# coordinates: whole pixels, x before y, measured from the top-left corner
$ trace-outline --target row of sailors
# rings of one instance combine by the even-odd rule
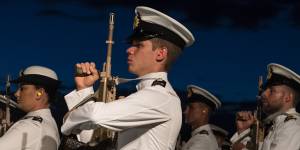
[[[194,41],[194,37],[188,29],[176,20],[158,11],[148,7],[140,6],[136,9],[133,34],[127,39],[131,46],[127,49],[128,59],[128,71],[138,76],[140,81],[137,85],[137,91],[124,98],[108,103],[90,101],[76,109],[72,109],[85,98],[94,94],[93,84],[100,78],[95,63],[82,63],[76,64],[76,68],[82,71],[85,76],[75,76],[76,89],[64,97],[70,110],[65,116],[61,131],[65,135],[75,134],[78,140],[84,143],[89,142],[95,129],[101,126],[118,132],[117,149],[126,150],[174,150],[182,122],[181,102],[168,80],[167,73],[171,65],[185,47],[191,46]],[[7,150],[53,150],[58,149],[60,142],[58,128],[51,114],[49,107],[59,86],[60,82],[55,72],[49,68],[38,66],[31,66],[24,70],[21,76],[11,82],[19,84],[19,88],[15,94],[21,109],[27,113],[25,117],[13,124],[11,128],[0,138],[0,148]],[[269,64],[268,69],[268,77],[261,96],[262,107],[272,124],[268,133],[260,146],[260,150],[280,150],[284,149],[295,150],[300,149],[300,134],[299,115],[295,109],[299,98],[300,76],[291,70],[279,64]],[[197,86],[191,85],[188,88],[188,106],[184,113],[186,123],[190,124],[193,130],[191,138],[182,146],[182,150],[192,150],[196,149],[215,150],[220,148],[209,123],[210,115],[221,106],[220,100],[208,91]],[[243,138],[249,131],[250,126],[254,123],[256,118],[249,112],[238,112],[236,121],[237,132],[231,140],[233,142],[232,149],[247,149],[247,143],[252,140],[248,137]]]
[[[240,140],[245,134],[250,132],[250,125],[255,121],[250,112],[237,112],[237,133],[233,135],[230,142],[227,138],[229,132],[215,125],[209,123],[209,118],[214,111],[221,107],[221,101],[207,90],[194,85],[189,85],[187,88],[188,105],[184,112],[185,118],[185,123],[189,124],[192,129],[191,138],[186,142],[177,141],[176,149],[189,150],[197,150],[201,149],[205,150],[228,149],[247,149],[247,142],[251,141],[249,136]],[[299,149],[299,144],[298,139],[300,138],[299,131],[300,126],[299,121],[299,115],[295,109],[294,95],[290,93],[286,95],[291,95],[291,99],[283,96],[284,92],[296,90],[295,86],[299,86],[295,79],[300,79],[296,73],[281,65],[277,64],[270,64],[268,67],[269,73],[264,92],[262,93],[263,109],[268,116],[273,124],[265,138],[264,142],[260,144],[260,149],[264,150],[273,149],[281,149],[286,146],[289,149]],[[27,148],[28,149],[58,149],[60,141],[57,127],[48,107],[31,111],[25,117],[17,122],[7,131],[5,135],[0,138],[0,146],[8,150]],[[49,78],[50,82],[55,81],[56,76],[55,72],[48,68],[39,66],[31,66],[25,70],[23,75],[13,82],[19,83],[21,87],[16,93],[18,100],[24,111],[29,110],[34,107],[39,108],[41,104],[32,105],[35,104],[29,100],[33,98],[37,101],[45,102],[42,96],[47,94],[46,89],[35,87],[43,84],[39,81]],[[65,96],[69,107],[72,108],[70,98],[81,96],[85,97],[83,91],[76,90]],[[156,83],[159,82],[165,82],[165,80],[153,80],[149,82],[151,88],[157,88],[160,90],[166,88],[166,83]],[[87,132],[71,132],[77,134],[80,140],[87,143],[91,138],[86,136],[91,130]],[[122,123],[122,127],[127,125],[121,120],[114,123],[115,127]],[[149,80],[142,80],[140,86],[146,86],[144,82]],[[291,102],[290,107],[286,107],[285,102]],[[83,116],[71,119],[77,120],[81,120]],[[246,127],[245,122],[252,122]],[[63,125],[62,130],[66,135],[65,129]],[[172,144],[169,149],[176,148]],[[161,147],[152,149],[166,149]],[[137,124],[135,129],[140,130]],[[133,117],[139,122],[137,116]],[[149,112],[146,115],[154,115]],[[83,111],[90,111],[88,108]],[[284,107],[287,111],[282,111]],[[140,120],[145,116],[140,116]],[[80,128],[84,128],[79,126],[74,128]],[[281,97],[275,97],[280,94]],[[150,145],[142,145],[147,147]],[[230,144],[232,141],[233,145]]]

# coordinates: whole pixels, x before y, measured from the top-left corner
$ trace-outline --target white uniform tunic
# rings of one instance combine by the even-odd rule
[[[118,137],[118,149],[127,150],[171,150],[175,149],[176,139],[179,133],[181,127],[182,115],[180,100],[168,81],[167,78],[167,73],[163,72],[159,72],[157,73],[150,73],[140,78],[143,78],[137,86],[138,91],[123,99],[122,99],[108,103],[96,102],[90,102],[82,106],[70,113],[69,117],[66,119],[61,129],[64,134],[77,133],[81,130],[90,129],[94,129],[98,126],[102,126],[116,131],[120,131]],[[65,98],[69,107],[74,105],[87,95],[89,89],[85,89],[85,93],[80,91],[76,92],[74,91],[67,95]],[[158,85],[152,86],[153,81],[158,78],[162,79],[167,82],[165,87]]]
[[[218,150],[218,144],[216,139],[209,125],[209,124],[205,125],[204,125],[197,128],[192,132],[192,136],[188,141],[183,147],[182,150]]]
[[[296,112],[295,109],[290,109],[290,110],[285,113],[292,115],[290,116],[293,118],[286,118],[289,116],[284,115],[280,115],[276,117],[273,121],[273,124],[268,134],[264,140],[263,147],[262,145],[262,150],[299,150],[300,148],[300,118],[299,113]]]
[[[287,115],[283,114],[278,116],[273,120],[273,124],[269,130],[269,132],[265,138],[264,141],[260,147],[260,150],[299,150],[300,148],[300,117],[299,113],[296,112],[295,108],[291,108],[293,109],[289,109],[286,113],[292,118],[289,119]],[[251,131],[250,130],[246,130],[239,135],[237,133],[232,137],[231,141],[235,141],[240,138],[247,133]],[[248,136],[245,141],[244,139],[244,144],[249,141],[251,140]]]
[[[56,123],[54,119],[51,114],[50,109],[41,109],[36,111],[30,112],[22,119],[16,122],[0,139],[0,149],[3,150],[57,150],[60,142],[59,139],[59,135]]]

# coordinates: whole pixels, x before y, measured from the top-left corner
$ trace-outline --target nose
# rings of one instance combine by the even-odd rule
[[[133,55],[134,54],[134,50],[135,48],[131,46],[131,48],[130,46],[127,50],[127,54],[129,55]]]
[[[266,98],[270,91],[270,89],[268,88],[264,90],[261,95],[261,98],[264,99]]]
[[[15,97],[19,97],[20,93],[20,89],[18,89],[14,94]]]

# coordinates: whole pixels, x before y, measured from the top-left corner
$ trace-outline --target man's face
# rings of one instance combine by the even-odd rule
[[[129,72],[130,72],[139,76],[142,76],[153,71],[154,65],[155,65],[156,57],[155,51],[152,48],[152,42],[149,40],[145,40],[147,41],[133,41],[131,46],[127,49],[128,59],[127,57],[128,68]]]
[[[286,88],[284,85],[278,85],[274,86],[271,86],[266,89],[262,94],[262,105],[263,111],[267,114],[272,114],[277,112],[281,110],[284,105],[284,97],[285,97],[287,93]]]
[[[30,112],[34,107],[36,102],[35,100],[37,92],[37,90],[35,86],[33,85],[20,85],[20,86],[16,92],[15,91],[15,95],[17,99],[17,101],[21,109],[26,112]]]
[[[207,111],[205,105],[205,104],[198,102],[192,102],[194,103],[189,103],[187,107],[184,112],[185,118],[185,123],[192,125],[198,124],[198,122],[201,122],[203,120],[204,116],[205,113],[202,112]]]

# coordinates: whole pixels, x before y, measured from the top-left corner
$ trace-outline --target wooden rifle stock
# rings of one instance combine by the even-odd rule
[[[108,40],[106,41],[107,45],[107,54],[106,61],[103,65],[102,73],[101,71],[100,74],[100,82],[99,87],[96,93],[94,94],[98,94],[98,98],[95,100],[107,103],[112,101],[116,99],[116,86],[114,82],[114,78],[111,75],[111,70],[112,46],[114,42],[113,40],[114,20],[115,15],[114,13],[110,13],[109,21],[109,25]],[[102,127],[100,127],[94,131],[92,139],[90,143],[93,145],[92,143],[96,144],[102,141],[111,141],[113,144],[115,141],[115,133],[112,131]]]

